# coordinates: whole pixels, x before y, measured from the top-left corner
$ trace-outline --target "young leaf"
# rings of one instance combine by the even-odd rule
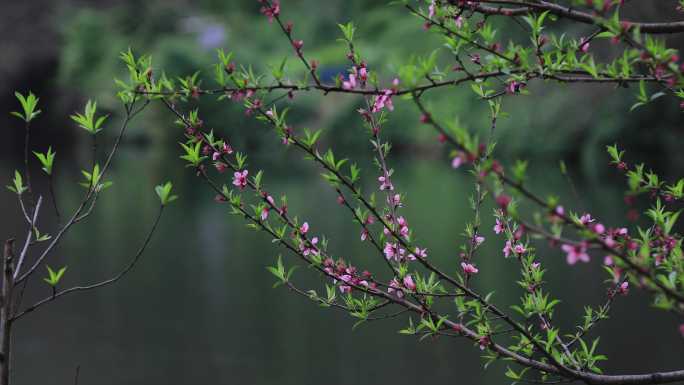
[[[11,112],[11,115],[15,116],[23,120],[27,123],[32,120],[42,112],[40,110],[36,110],[37,104],[39,100],[32,92],[29,92],[28,96],[25,96],[18,92],[15,92],[15,96],[19,101],[23,109],[23,113],[17,112]]]
[[[19,195],[23,194],[28,188],[27,187],[23,185],[23,180],[22,176],[19,172],[15,170],[15,176],[13,180],[13,186],[7,186],[8,189],[13,192]]]
[[[166,182],[155,187],[155,191],[159,198],[162,206],[165,206],[179,198],[175,195],[171,195],[171,191],[173,186],[171,182]]]
[[[43,280],[51,286],[56,287],[59,282],[67,269],[67,265],[61,268],[56,272],[49,267],[51,266],[46,265],[46,267],[48,271],[48,278],[44,278]]]
[[[56,152],[52,152],[51,147],[49,147],[47,153],[43,154],[44,153],[35,152],[34,150],[34,154],[38,159],[43,167],[42,169],[47,175],[51,175],[54,162],[54,157],[55,159]]]
[[[79,126],[87,131],[93,135],[96,134],[102,130],[101,126],[108,117],[110,115],[104,115],[97,118],[95,116],[97,109],[97,103],[90,100],[86,104],[84,114],[78,113],[71,115],[71,119],[76,122]]]

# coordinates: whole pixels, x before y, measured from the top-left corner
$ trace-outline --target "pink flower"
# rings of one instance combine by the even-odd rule
[[[215,165],[216,170],[220,173],[224,173],[228,167],[228,165],[222,162],[216,162]]]
[[[453,158],[451,164],[452,168],[456,169],[460,167],[463,164],[464,160],[460,153],[458,155]]]
[[[364,64],[362,64],[358,72],[359,72],[359,79],[361,80],[362,84],[366,82],[368,78],[368,72]]]
[[[581,216],[580,221],[583,225],[586,225],[590,223],[594,222],[594,220],[590,214],[586,213]]]
[[[408,224],[406,220],[403,216],[401,216],[397,219],[397,223],[400,227],[399,233],[402,237],[407,238],[408,238],[409,233],[409,229]]]
[[[628,294],[629,290],[629,282],[625,281],[626,282],[621,283],[618,289],[618,292],[623,296]]]
[[[590,43],[583,37],[580,39],[579,48],[583,53],[587,53],[589,49],[590,45]]]
[[[318,242],[319,241],[317,237],[313,237],[310,242],[311,246],[309,246],[304,240],[301,244],[300,249],[302,252],[303,256],[308,256],[309,254],[316,255],[318,254],[318,250],[316,246]]]
[[[398,253],[398,250],[396,244],[387,242],[384,247],[383,252],[387,260],[394,258]]]
[[[406,275],[403,279],[403,283],[406,288],[412,291],[416,289],[416,285],[413,280],[411,276],[412,275]]]
[[[280,12],[280,7],[279,0],[272,0],[271,5],[269,6],[265,6],[267,5],[261,7],[260,11],[263,15],[268,17],[269,23],[273,23],[274,17],[278,16]],[[263,4],[263,1],[259,1],[262,2]]]
[[[578,245],[573,245],[565,244],[561,247],[564,252],[566,252],[566,257],[568,265],[573,265],[578,262],[576,261],[589,262],[590,258],[587,252],[587,247],[585,242]]]
[[[535,262],[531,264],[531,267],[534,269],[539,269],[541,265],[539,262]]]
[[[260,216],[262,221],[265,221],[268,217],[269,213],[269,209],[268,207],[264,207],[261,212],[261,216]]]
[[[306,234],[309,230],[309,226],[308,222],[304,222],[299,229],[302,234]]]
[[[564,214],[564,210],[563,206],[557,206],[554,211],[556,215],[561,216],[565,215]]]
[[[292,43],[292,44],[295,49],[297,53],[301,53],[301,49],[302,49],[304,44],[303,40],[294,40]]]
[[[396,296],[400,298],[404,297],[404,293],[402,289],[401,291],[401,286],[395,277],[390,282],[389,286],[387,290],[388,293],[391,294],[396,292]]]
[[[510,240],[507,240],[503,249],[503,251],[505,258],[508,258],[513,250]]]
[[[512,198],[505,194],[501,194],[496,197],[496,202],[503,211],[506,212],[507,208],[511,202]]]
[[[679,331],[683,338],[684,336],[684,324],[681,324],[679,327]]]
[[[404,259],[404,256],[406,252],[406,250],[402,248],[397,244],[387,243],[384,249],[384,252],[387,259],[393,259],[398,262]]]
[[[381,176],[377,178],[380,183],[380,190],[389,190],[393,192],[394,188],[389,178],[390,177]]]
[[[503,222],[501,222],[497,217],[496,222],[496,223],[494,227],[494,232],[497,234],[499,234],[505,231],[505,226]]]
[[[242,172],[238,171],[234,173],[233,184],[241,189],[245,189],[244,188],[247,184],[247,180],[248,170],[243,170]]]
[[[478,343],[480,350],[484,350],[490,345],[491,341],[489,337],[487,336],[483,336],[479,338]]]
[[[422,249],[418,247],[416,247],[415,251],[415,255],[418,257],[423,258],[427,258],[427,248]]]
[[[526,249],[525,248],[522,244],[516,244],[513,249],[513,251],[517,254],[521,254],[525,253]]]
[[[512,80],[506,87],[506,93],[510,94],[514,94],[519,92],[525,87],[525,83],[523,82],[519,82],[515,80]]]
[[[350,293],[352,289],[352,287],[348,285],[340,285],[339,288],[340,292],[344,294],[346,293]]]
[[[362,240],[360,241],[365,241],[368,237],[369,233],[368,233],[367,229],[364,228],[361,233],[360,239]]]
[[[608,255],[604,257],[604,265],[609,266],[613,266],[614,264],[614,262],[612,256]]]
[[[401,199],[401,195],[399,194],[395,194],[393,195],[388,197],[387,199],[389,204],[395,207],[402,207]]]
[[[275,114],[273,110],[273,108],[270,109],[265,112],[265,113],[268,117],[273,118]]]
[[[429,6],[428,9],[428,16],[430,19],[434,17],[435,13],[435,1],[433,0]]]
[[[470,264],[465,262],[461,262],[462,270],[463,268],[464,273],[469,275],[474,274],[476,274],[480,271],[472,264]]]
[[[472,240],[474,245],[478,246],[482,244],[485,240],[485,237],[478,235],[476,235]]]
[[[615,246],[615,241],[613,237],[611,236],[607,236],[604,238],[604,242],[607,246],[613,248],[611,247]]]
[[[356,74],[353,73],[348,75],[348,80],[343,82],[343,89],[347,90],[351,90],[357,87],[356,78]]]
[[[596,223],[592,228],[592,229],[595,233],[600,235],[601,234],[605,233],[606,230],[604,225],[600,223]]]
[[[394,94],[394,90],[390,89],[385,89],[381,95],[375,97],[375,100],[372,107],[371,112],[376,113],[380,111],[384,108],[386,108],[390,111],[394,111],[394,108],[391,96]]]

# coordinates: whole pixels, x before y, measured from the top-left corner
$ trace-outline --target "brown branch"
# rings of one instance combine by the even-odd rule
[[[614,255],[627,265],[630,269],[648,280],[660,289],[664,294],[680,303],[684,303],[684,294],[678,292],[666,286],[651,274],[651,271],[639,265],[630,259],[628,255],[607,245],[603,240],[596,239],[590,242],[598,246],[604,250]],[[501,172],[494,172],[501,182],[516,190],[531,201],[548,210],[553,209],[540,197],[533,193],[522,184],[511,179]],[[431,118],[429,113],[417,96],[414,96],[414,101],[420,110],[428,119],[427,123],[431,125],[441,134],[445,137],[448,142],[458,149],[468,154],[472,153],[460,143],[441,126]],[[565,215],[554,214],[565,223],[582,231],[584,229]]]
[[[39,301],[12,317],[11,320],[14,321],[35,310],[42,306],[55,300],[65,295],[73,293],[94,290],[115,283],[129,273],[137,264],[150,242],[163,214],[164,206],[161,206],[150,230],[146,236],[144,241],[128,265],[117,274],[106,280],[89,285],[83,286],[77,286],[54,293],[51,296]]]
[[[21,275],[15,280],[14,284],[17,285],[29,277],[45,259],[48,255],[57,245],[66,232],[78,221],[89,200],[96,192],[94,188],[89,188],[80,204],[74,212],[67,223],[60,229],[46,248],[26,272]],[[121,141],[132,118],[140,112],[149,104],[149,100],[145,101],[143,105],[135,110],[136,97],[134,100],[129,104],[124,105],[125,113],[125,117],[122,123],[118,134],[101,172],[101,179],[102,181],[110,165],[112,160],[120,145]]]
[[[17,263],[16,268],[13,273],[13,279],[16,279],[24,261],[27,254],[30,243],[35,230],[38,217],[42,202],[42,195],[38,200],[34,209],[33,217],[31,219],[27,236],[24,245],[22,249]]]
[[[525,1],[487,0],[482,0],[478,3],[484,3],[506,5],[519,5],[520,7],[513,8],[495,7],[480,5],[473,5],[469,7],[477,12],[488,15],[515,16],[525,16],[531,13],[539,13],[547,11],[554,15],[587,24],[603,26],[603,19],[597,16],[568,7],[561,5],[544,1],[535,2]],[[648,34],[668,34],[684,32],[684,21],[647,23],[624,20],[620,22],[624,25],[628,25],[632,28],[639,28],[640,32]]]

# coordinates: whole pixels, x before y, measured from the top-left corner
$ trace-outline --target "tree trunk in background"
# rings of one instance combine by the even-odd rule
[[[3,276],[1,289],[0,306],[0,385],[9,385],[10,377],[11,329],[12,291],[13,282],[12,269],[14,254],[13,249],[14,239],[5,241],[2,263],[2,272]]]

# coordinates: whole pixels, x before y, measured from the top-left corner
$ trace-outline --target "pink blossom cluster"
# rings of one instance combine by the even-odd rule
[[[264,206],[261,212],[260,217],[262,221],[264,221],[268,219],[269,214],[271,207],[275,207],[275,202],[272,196],[271,196],[266,193],[264,193],[266,201],[270,204],[265,206]]]
[[[363,228],[361,234],[361,241],[365,241],[368,237],[369,235],[368,231],[367,226],[372,224],[375,223],[375,218],[371,215],[370,215],[365,219]]]
[[[220,149],[218,151],[214,151],[212,155],[212,159],[214,162],[214,166],[219,173],[224,173],[228,168],[228,164],[224,163],[225,162],[219,160],[222,155],[224,154],[228,155],[233,153],[233,150],[230,145],[224,142]],[[207,150],[207,147],[209,147],[209,151],[211,151],[210,146],[206,145],[203,150]]]
[[[251,98],[254,94],[254,90],[252,89],[238,89],[230,92],[229,98],[233,101],[237,102],[241,101],[246,98]]]
[[[512,238],[506,240],[503,250],[504,257],[507,258],[512,254],[514,254],[518,257],[520,257],[527,252],[527,249],[520,241],[524,233],[521,225],[512,235]],[[501,234],[506,232],[508,225],[505,219],[504,212],[503,209],[498,212],[493,231],[497,234]],[[511,200],[507,200],[504,206],[506,207]],[[503,194],[498,197],[504,197]]]
[[[385,175],[378,177],[378,179],[380,183],[379,189],[382,191],[386,190],[393,191],[394,187],[391,181],[389,176]]]
[[[244,170],[242,171],[238,171],[234,172],[233,182],[233,185],[241,189],[241,190],[244,189],[248,182],[247,178],[248,172],[248,170]]]
[[[305,237],[310,228],[308,222],[304,222],[299,229],[300,240],[299,245],[300,250],[304,256],[313,255],[318,255],[319,251],[317,245],[319,241],[318,237],[313,237],[310,241]]]
[[[393,84],[393,88],[383,90],[381,95],[375,97],[371,110],[372,113],[380,112],[383,108],[387,108],[390,112],[394,110],[394,106],[392,100],[392,96],[397,93],[397,88],[399,84],[399,80],[395,78],[392,83]]]
[[[278,16],[280,12],[280,0],[271,0],[270,2],[267,0],[257,0],[262,4],[263,4],[260,10],[261,14],[268,17],[269,23],[273,22],[274,18]]]
[[[359,274],[356,267],[350,264],[348,266],[341,258],[336,262],[331,258],[326,258],[323,262],[323,270],[329,275],[333,277],[333,283],[338,285],[340,292],[345,293],[351,293],[353,286],[361,286],[374,289],[378,286],[376,283],[372,281],[372,276],[370,272],[364,271]]]
[[[463,270],[466,275],[471,275],[476,274],[480,271],[472,264],[467,262],[461,262],[461,266]]]
[[[416,288],[415,282],[410,274],[406,274],[401,280],[394,278],[390,281],[387,291],[390,294],[395,294],[399,298],[403,298],[405,294],[404,291],[407,290],[410,292],[414,291]]]
[[[634,250],[638,245],[629,237],[627,228],[612,228],[608,229],[602,224],[594,219],[591,214],[585,213],[580,218],[580,224],[584,226],[591,231],[596,234],[599,238],[607,247],[621,249],[623,245],[629,249]],[[568,264],[573,265],[580,261],[585,263],[590,261],[590,257],[587,251],[589,247],[589,242],[585,241],[581,241],[574,244],[564,244],[560,247],[566,254],[566,260]],[[562,206],[559,206],[556,210],[556,214],[563,215]],[[612,265],[612,258],[610,260]]]
[[[352,67],[352,72],[348,75],[348,79],[343,81],[342,84],[343,89],[348,90],[352,90],[357,88],[364,88],[368,79],[368,72],[366,67],[363,63],[359,66]]]
[[[426,259],[428,255],[427,248],[416,247],[414,252],[408,252],[399,243],[395,242],[386,242],[384,247],[383,252],[387,260],[393,260],[397,262],[410,261],[414,261],[418,258]]]

